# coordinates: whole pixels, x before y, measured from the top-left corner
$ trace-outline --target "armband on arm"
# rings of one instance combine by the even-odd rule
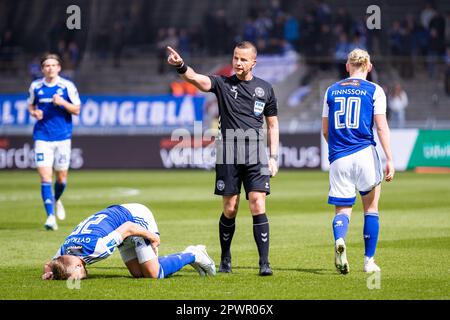
[[[177,73],[182,74],[186,73],[188,68],[188,67],[183,61],[182,64],[179,66],[174,67],[176,68]]]

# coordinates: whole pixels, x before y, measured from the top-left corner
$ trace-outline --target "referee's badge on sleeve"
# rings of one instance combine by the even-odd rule
[[[257,101],[255,101],[254,108],[254,114],[257,116],[261,115],[262,111],[263,112],[265,104],[265,102]]]

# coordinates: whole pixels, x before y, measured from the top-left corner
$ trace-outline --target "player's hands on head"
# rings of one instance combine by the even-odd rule
[[[393,180],[395,172],[395,170],[394,166],[393,161],[387,161],[386,164],[386,168],[385,181],[389,182]]]
[[[269,170],[271,174],[271,177],[275,177],[278,171],[278,165],[277,160],[276,160],[273,158],[269,158]]]
[[[53,102],[54,104],[59,106],[63,105],[65,101],[60,95],[56,94],[54,94],[53,97]]]
[[[183,61],[183,60],[181,57],[172,47],[168,46],[167,45],[167,50],[169,55],[167,60],[169,64],[174,66],[178,66],[182,65]]]

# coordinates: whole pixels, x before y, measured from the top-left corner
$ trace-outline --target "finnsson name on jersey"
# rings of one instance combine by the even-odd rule
[[[355,89],[350,88],[346,88],[346,89],[333,90],[331,93],[332,96],[343,95],[367,95],[367,90]]]
[[[386,114],[386,97],[382,88],[378,85],[363,79],[355,78],[349,78],[338,82],[329,87],[325,93],[322,116],[328,118],[328,139],[329,159],[330,163],[340,158],[354,153],[365,148],[370,145],[375,145],[373,132],[374,114]]]

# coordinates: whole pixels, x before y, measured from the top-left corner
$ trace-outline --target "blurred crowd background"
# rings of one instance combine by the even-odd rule
[[[261,0],[257,1],[241,0],[151,0],[85,0],[71,1],[33,0],[0,0],[0,94],[26,93],[31,80],[41,77],[39,58],[46,50],[58,53],[64,61],[62,74],[75,82],[81,94],[142,94],[146,95],[171,94],[200,94],[194,89],[180,83],[176,73],[166,63],[166,46],[170,45],[178,50],[189,64],[201,73],[229,74],[232,50],[236,41],[247,40],[256,44],[259,54],[255,74],[272,82],[279,100],[281,130],[287,132],[316,131],[320,128],[322,100],[326,87],[338,79],[346,77],[345,64],[347,54],[355,47],[369,50],[375,67],[369,79],[381,84],[388,94],[389,118],[392,128],[450,128],[450,1],[379,0],[376,4],[381,8],[381,29],[368,30],[366,21],[370,16],[366,11],[373,1],[359,0]],[[81,30],[69,30],[66,25],[68,15],[65,8],[74,4],[81,8]],[[204,106],[205,118],[213,121],[217,111],[214,103],[209,96]]]

